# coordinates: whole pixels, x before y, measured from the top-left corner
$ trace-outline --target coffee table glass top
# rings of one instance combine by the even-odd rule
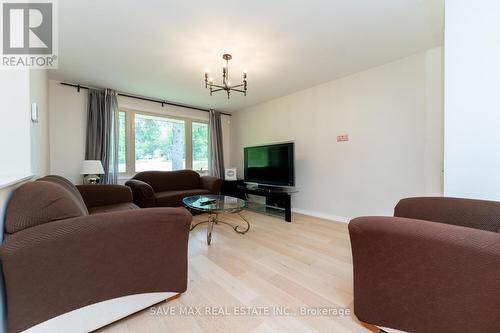
[[[207,212],[217,213],[218,212],[238,212],[242,210],[246,205],[246,201],[241,199],[228,196],[220,195],[199,195],[187,197],[182,200],[184,204],[190,208],[200,211]]]

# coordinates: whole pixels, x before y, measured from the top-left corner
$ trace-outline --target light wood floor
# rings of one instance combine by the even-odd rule
[[[352,313],[352,264],[347,224],[328,221],[296,214],[291,223],[251,212],[242,212],[251,223],[251,230],[245,235],[236,234],[230,227],[220,224],[215,226],[211,246],[206,245],[206,226],[202,225],[191,232],[189,244],[189,279],[187,291],[178,299],[161,305],[163,309],[172,308],[178,313],[182,307],[190,306],[199,307],[204,311],[209,307],[229,311],[232,315],[220,316],[212,315],[174,316],[154,314],[148,309],[100,330],[105,333],[127,332],[336,332],[378,332],[377,328],[364,326],[352,314],[345,317],[333,316],[296,315],[292,313],[306,307],[351,308]],[[234,315],[235,310],[246,306],[266,307],[271,312],[286,309],[293,315],[242,316]],[[233,222],[238,221],[238,215],[222,215],[222,219]],[[205,215],[197,215],[194,220],[206,219]]]

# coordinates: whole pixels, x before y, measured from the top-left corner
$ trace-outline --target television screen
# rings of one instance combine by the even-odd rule
[[[244,148],[244,173],[246,182],[253,182],[263,184],[287,186],[295,186],[294,171],[294,143],[285,143],[283,144],[277,144]]]

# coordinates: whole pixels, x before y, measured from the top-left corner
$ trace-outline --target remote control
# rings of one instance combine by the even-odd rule
[[[210,200],[208,200],[201,202],[200,203],[201,207],[202,206],[210,205],[216,202],[216,200],[214,199]]]

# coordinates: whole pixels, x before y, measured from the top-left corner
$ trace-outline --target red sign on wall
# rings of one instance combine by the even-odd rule
[[[337,142],[342,142],[349,141],[349,138],[347,134],[343,134],[345,135],[341,135],[337,136]]]

